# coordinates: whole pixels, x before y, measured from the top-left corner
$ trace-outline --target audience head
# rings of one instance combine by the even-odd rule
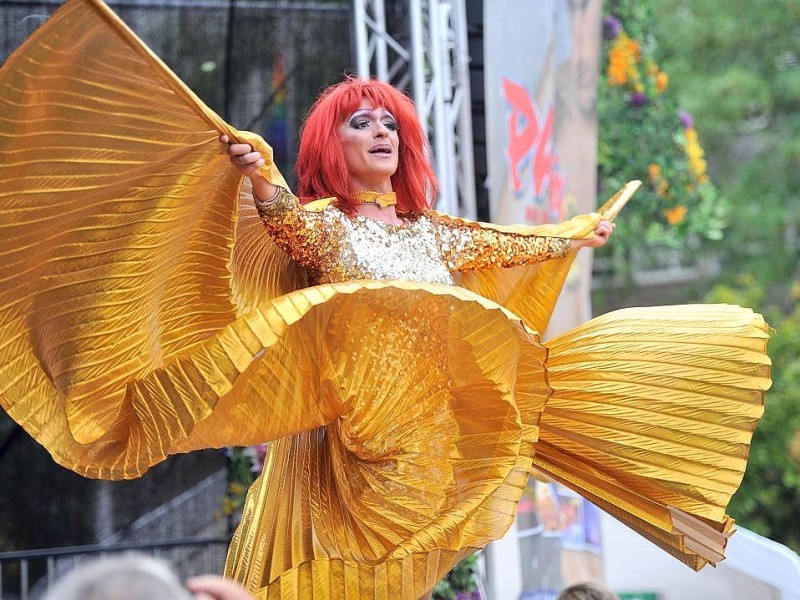
[[[44,596],[44,600],[192,600],[192,596],[183,586],[166,562],[140,554],[127,554],[120,556],[99,558],[78,566],[59,580]]]
[[[618,596],[606,588],[598,584],[592,583],[581,583],[569,587],[563,590],[559,595],[557,600],[619,600]]]

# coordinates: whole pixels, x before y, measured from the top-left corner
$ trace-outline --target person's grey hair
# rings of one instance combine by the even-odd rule
[[[166,562],[142,554],[127,554],[119,556],[99,558],[78,566],[59,580],[44,596],[42,600],[191,600],[192,596],[183,586],[175,574]]]
[[[581,583],[569,587],[563,590],[559,595],[557,600],[619,600],[618,596],[606,588],[598,584],[590,583]]]

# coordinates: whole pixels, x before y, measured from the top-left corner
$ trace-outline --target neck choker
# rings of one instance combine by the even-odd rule
[[[373,204],[383,208],[397,204],[396,194],[393,192],[360,191],[351,193],[351,198],[361,204]]]

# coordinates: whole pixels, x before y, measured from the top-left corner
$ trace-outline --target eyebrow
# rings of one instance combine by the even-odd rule
[[[375,114],[377,109],[359,109],[350,115],[349,120],[357,116],[365,115],[371,117]],[[380,112],[379,117],[388,116],[396,120],[396,117],[387,109],[383,108]]]

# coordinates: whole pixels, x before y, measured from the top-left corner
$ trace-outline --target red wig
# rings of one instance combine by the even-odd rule
[[[402,212],[420,212],[429,207],[437,192],[437,182],[427,155],[428,144],[417,116],[413,102],[409,97],[389,84],[374,80],[366,81],[355,78],[349,78],[324,90],[311,109],[301,130],[296,170],[299,196],[304,200],[333,196],[337,198],[339,208],[352,215],[358,203],[351,198],[350,176],[337,130],[359,107],[365,98],[376,108],[386,108],[397,120],[399,137],[398,168],[390,180],[398,200],[397,209]]]

